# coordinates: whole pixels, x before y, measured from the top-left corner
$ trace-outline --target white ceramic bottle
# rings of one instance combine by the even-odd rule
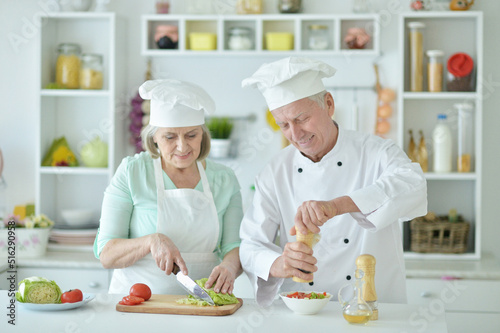
[[[433,139],[433,171],[438,173],[451,172],[452,170],[452,136],[451,131],[449,127],[446,122],[448,117],[444,114],[438,114],[438,118],[436,126],[433,131],[432,137]]]

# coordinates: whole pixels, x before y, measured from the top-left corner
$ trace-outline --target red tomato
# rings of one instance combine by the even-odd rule
[[[146,284],[140,283],[135,283],[131,288],[129,293],[130,295],[139,297],[144,299],[144,301],[145,301],[149,300],[152,294],[151,289]]]
[[[72,303],[79,302],[83,300],[83,294],[81,290],[77,289],[73,289],[63,293],[61,296],[61,303]]]
[[[124,297],[123,296],[122,301],[121,301],[118,303],[125,305],[136,305],[141,303],[144,302],[144,298],[129,295]]]

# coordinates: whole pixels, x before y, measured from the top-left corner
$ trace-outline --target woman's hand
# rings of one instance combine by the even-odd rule
[[[214,291],[218,293],[227,293],[231,294],[233,292],[235,279],[241,274],[242,270],[241,264],[239,258],[239,248],[234,248],[225,255],[224,259],[221,264],[215,267],[212,271],[205,285],[205,288],[208,289],[214,286]]]
[[[160,233],[150,234],[150,250],[151,254],[155,261],[158,267],[168,275],[172,273],[174,269],[174,262],[178,265],[183,274],[187,275],[188,273],[187,267],[178,249],[172,241],[172,240],[163,234]]]

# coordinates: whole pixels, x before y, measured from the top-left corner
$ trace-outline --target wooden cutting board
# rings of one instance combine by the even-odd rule
[[[231,315],[241,307],[243,303],[242,299],[238,298],[240,303],[220,306],[199,306],[183,304],[177,304],[176,300],[188,297],[185,295],[169,295],[153,294],[149,300],[137,305],[123,305],[118,303],[116,306],[116,310],[122,312],[146,313],[167,314],[189,315],[212,316],[220,316]]]

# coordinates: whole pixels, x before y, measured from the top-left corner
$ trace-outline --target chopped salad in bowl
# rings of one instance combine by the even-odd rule
[[[315,314],[322,310],[331,299],[332,295],[326,292],[302,291],[296,291],[292,292],[283,292],[279,294],[286,306],[296,314],[309,315]]]

